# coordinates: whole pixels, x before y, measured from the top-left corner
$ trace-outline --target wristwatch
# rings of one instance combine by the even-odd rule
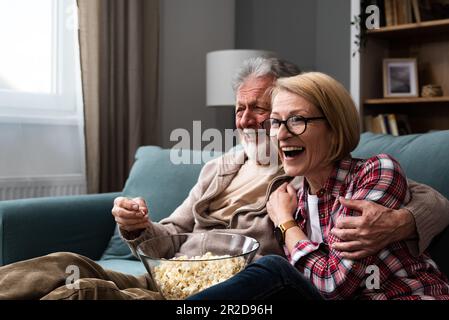
[[[274,235],[279,244],[282,246],[285,244],[285,232],[289,229],[293,227],[298,226],[297,222],[294,220],[290,220],[277,226],[274,230]]]

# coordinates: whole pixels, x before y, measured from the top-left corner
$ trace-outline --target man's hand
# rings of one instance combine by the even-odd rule
[[[123,230],[130,232],[138,231],[142,230],[146,228],[150,225],[150,221],[148,217],[148,209],[144,199],[140,198],[136,198],[130,199],[123,197],[119,197],[114,200],[114,206],[112,210],[112,213],[119,227]]]
[[[411,238],[416,234],[416,230],[414,218],[410,212],[404,209],[395,210],[387,208],[383,206],[370,201],[362,200],[347,200],[340,196],[339,200],[342,205],[350,209],[361,212],[362,215],[357,217],[341,217],[337,220],[336,225],[330,232],[339,238],[342,242],[333,243],[332,248],[341,252],[341,256],[346,259],[357,260],[376,254],[391,243],[394,242]]]
[[[280,224],[293,219],[294,212],[297,206],[297,199],[296,192],[292,186],[286,182],[283,184],[270,195],[269,200],[266,205],[269,216],[275,226],[277,226]]]

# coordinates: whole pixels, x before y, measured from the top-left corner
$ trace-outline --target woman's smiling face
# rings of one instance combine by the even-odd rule
[[[326,120],[315,120],[307,123],[307,127],[304,133],[298,136],[290,133],[284,125],[281,125],[277,136],[280,155],[286,173],[290,176],[305,176],[314,180],[322,175],[329,168],[330,164],[325,162],[328,155],[331,141],[331,131]],[[317,107],[300,96],[285,90],[280,90],[273,99],[271,118],[283,120],[295,115],[306,118],[323,116]]]

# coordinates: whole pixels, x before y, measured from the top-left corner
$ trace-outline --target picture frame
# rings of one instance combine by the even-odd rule
[[[397,58],[393,59],[383,59],[383,84],[384,98],[401,97],[419,97],[417,62],[415,58]]]

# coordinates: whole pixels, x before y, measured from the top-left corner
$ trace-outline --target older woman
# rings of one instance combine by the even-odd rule
[[[449,299],[449,284],[427,253],[417,257],[412,256],[404,242],[396,242],[381,250],[377,255],[356,261],[344,259],[332,246],[340,240],[331,232],[338,217],[359,215],[343,205],[345,199],[369,200],[394,209],[400,208],[408,197],[407,182],[399,164],[388,155],[381,154],[365,160],[351,158],[350,153],[359,143],[359,120],[357,111],[349,94],[341,84],[327,75],[312,72],[278,80],[273,93],[273,103],[271,117],[262,124],[271,137],[277,137],[280,155],[286,174],[301,178],[301,184],[297,192],[285,183],[271,195],[267,207],[268,213],[275,227],[275,233],[289,260],[276,256],[267,256],[254,263],[231,279],[198,294],[193,299],[305,298],[321,299]]]

